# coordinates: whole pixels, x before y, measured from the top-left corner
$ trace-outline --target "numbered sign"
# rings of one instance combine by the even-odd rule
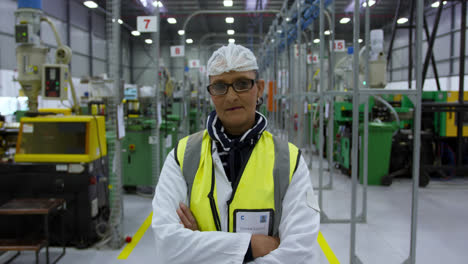
[[[307,57],[307,64],[312,64],[313,60],[313,55],[312,54],[308,54]]]
[[[138,16],[137,19],[137,30],[140,32],[157,32],[158,30],[157,20],[157,16]]]
[[[200,69],[200,71],[202,74],[206,73],[206,68],[203,64],[199,69]]]
[[[319,55],[318,54],[314,54],[312,57],[312,61],[314,64],[319,63],[320,59],[319,61]]]
[[[189,63],[189,67],[192,68],[199,68],[200,66],[200,61],[198,60],[190,60]]]
[[[171,57],[181,57],[185,55],[184,52],[185,54],[184,50],[184,46],[182,45],[178,46],[172,46],[170,47],[171,53]]]
[[[333,50],[336,52],[345,52],[346,50],[345,44],[345,40],[335,40],[334,44],[333,45]],[[331,43],[330,44],[331,46]]]
[[[295,58],[298,58],[299,56],[300,51],[299,50],[299,45],[295,44],[294,46],[294,50]]]

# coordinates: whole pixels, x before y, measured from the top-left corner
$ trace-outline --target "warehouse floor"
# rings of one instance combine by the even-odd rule
[[[468,199],[468,181],[461,179],[449,181],[432,181],[428,187],[419,189],[419,215],[417,249],[417,263],[465,263],[468,258],[466,247],[468,211],[465,204]],[[389,187],[369,186],[368,193],[368,211],[366,224],[358,224],[357,231],[357,255],[363,263],[396,264],[402,263],[409,255],[410,228],[411,188],[412,184],[409,179],[398,179]],[[154,246],[152,230],[148,228],[141,239],[130,252],[127,258],[122,260],[117,259],[125,249],[113,250],[107,248],[79,250],[69,247],[66,254],[59,263],[73,264],[77,263],[152,263],[156,257],[153,247]],[[341,174],[335,174],[333,190],[323,190],[323,210],[330,219],[350,218],[350,209],[351,185],[348,177]],[[125,213],[124,218],[124,234],[133,236],[140,228],[151,211],[151,199],[135,195],[125,195],[124,200]],[[321,224],[321,231],[329,246],[339,262],[332,263],[349,263],[350,224]],[[316,256],[310,263],[330,263],[319,245],[315,246]],[[24,252],[13,263],[34,263],[34,253]],[[314,186],[318,186],[317,162],[313,162],[311,173]],[[60,250],[53,247],[51,251],[51,259],[58,255]],[[0,255],[0,263],[4,262],[11,254]],[[43,264],[45,259],[45,253],[43,251],[40,255]],[[325,172],[324,183],[328,183],[328,174]],[[363,203],[359,194],[358,199],[360,205]],[[357,212],[361,212],[361,205]]]

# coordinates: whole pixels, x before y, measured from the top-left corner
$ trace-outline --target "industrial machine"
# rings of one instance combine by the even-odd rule
[[[369,171],[369,184],[390,185],[395,177],[411,177],[413,137],[412,133],[413,123],[413,103],[406,96],[398,95],[390,95],[379,97],[371,97],[369,101]],[[441,178],[445,179],[455,176],[455,170],[448,167],[455,166],[456,156],[455,150],[457,142],[456,137],[457,130],[455,113],[445,112],[423,112],[422,117],[420,186],[426,186],[432,178]],[[346,174],[350,174],[351,136],[351,119],[352,106],[351,102],[335,102],[335,129],[337,126],[339,131],[335,131],[334,158],[338,167]],[[459,92],[435,91],[429,91],[422,94],[423,103],[447,103],[457,101]],[[468,135],[468,122],[464,122],[463,136],[467,141]],[[360,105],[360,122],[363,122],[364,105]],[[362,177],[362,154],[360,154],[360,174]],[[461,152],[464,157],[468,157],[468,150],[466,149]],[[463,158],[463,164],[468,164],[468,158]],[[362,139],[362,125],[359,132]],[[379,176],[374,178],[374,172]],[[380,168],[388,168],[384,171]],[[388,152],[392,154],[387,157]],[[378,148],[373,147],[378,144]]]
[[[183,105],[173,98],[173,85],[168,71],[165,69],[161,73],[162,76],[161,81],[163,83],[164,91],[163,96],[165,104],[160,107],[165,110],[161,112],[161,121],[160,125],[154,114],[154,102],[152,93],[146,93],[139,88],[126,89],[124,104],[126,134],[122,142],[122,161],[123,183],[125,189],[130,192],[134,191],[138,187],[152,187],[148,190],[154,191],[154,183],[152,166],[154,155],[153,157],[152,147],[155,143],[159,145],[160,161],[161,168],[168,154],[174,147],[178,139],[178,130],[180,118],[178,108]],[[152,136],[153,130],[159,126],[160,132],[160,139],[154,140]],[[143,188],[139,188],[139,192],[143,192]]]
[[[456,161],[456,155],[457,139],[456,141],[457,131],[455,113],[447,112],[430,112],[423,111],[422,115],[421,152],[421,179],[426,183],[431,178],[437,178],[448,179],[457,175],[455,169]],[[401,176],[411,177],[411,166],[410,162],[412,153],[412,137],[408,130],[401,129],[399,133],[395,135],[392,145],[392,155],[389,174],[382,179],[384,185],[390,185],[393,178]],[[424,92],[422,97],[423,103],[446,103],[455,102],[458,98],[458,92],[440,91],[432,91],[430,92]],[[398,96],[397,100],[403,105],[407,105],[412,108],[412,102],[405,97]],[[463,137],[466,143],[468,139],[468,122],[463,122]],[[463,157],[468,157],[468,148],[461,151]],[[468,158],[462,158],[463,165],[468,165]],[[466,97],[468,93],[464,93]]]
[[[0,204],[14,198],[62,198],[66,200],[67,208],[65,216],[66,240],[68,245],[83,247],[89,246],[97,240],[107,229],[107,220],[109,216],[107,152],[104,117],[87,116],[45,116],[47,117],[22,118],[16,147],[15,164],[5,164],[0,167]],[[2,218],[1,222],[0,237],[7,237],[12,235],[8,230],[9,222]],[[58,244],[59,225],[51,225],[52,243]],[[37,226],[23,227],[29,230]]]
[[[32,1],[30,0],[20,0],[18,3],[18,9],[15,13],[16,19],[15,33],[16,45],[16,53],[18,69],[18,79],[24,93],[28,98],[28,103],[29,111],[33,112],[37,112],[38,108],[38,95],[50,100],[66,100],[68,97],[68,87],[70,87],[74,102],[74,110],[79,114],[79,109],[73,84],[68,68],[72,55],[72,50],[61,42],[60,38],[54,25],[42,12],[42,4],[41,0]],[[54,33],[57,44],[57,48],[55,54],[55,62],[52,64],[46,64],[46,58],[49,52],[49,48],[42,45],[40,36],[41,22],[46,22],[51,28]]]
[[[42,0],[18,0],[18,9],[15,13],[16,19],[15,33],[18,79],[24,93],[28,98],[29,112],[17,114],[21,123],[17,129],[16,146],[14,160],[10,158],[8,163],[0,163],[0,205],[14,198],[63,198],[67,204],[64,213],[66,241],[67,245],[79,247],[87,247],[106,235],[109,230],[108,225],[109,214],[108,181],[109,173],[107,155],[106,124],[103,116],[81,116],[68,66],[72,56],[72,50],[62,43],[53,23],[42,13]],[[46,22],[54,33],[57,44],[54,63],[45,62],[50,49],[42,44],[40,32],[42,22]],[[38,109],[38,95],[47,100],[67,100],[70,91],[73,98],[73,115],[71,109]],[[22,239],[16,231],[9,218],[0,218],[0,238],[15,238],[17,242]],[[59,219],[51,219],[50,240],[53,246],[61,244]],[[22,226],[22,233],[32,233],[40,231],[36,221]],[[0,133],[1,143],[4,148],[8,130],[3,129]],[[11,144],[6,142],[7,150],[11,150]]]

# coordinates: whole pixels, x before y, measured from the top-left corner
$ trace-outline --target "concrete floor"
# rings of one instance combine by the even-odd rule
[[[455,264],[468,262],[468,252],[466,245],[468,238],[468,208],[465,203],[468,199],[468,180],[458,179],[450,181],[432,181],[428,187],[419,189],[418,233],[417,242],[417,263],[446,263]],[[368,200],[367,223],[357,225],[357,255],[363,263],[396,264],[403,263],[409,254],[411,203],[411,192],[412,184],[409,179],[397,179],[390,187],[368,186]],[[68,248],[66,254],[59,263],[73,264],[77,263],[151,263],[155,259],[153,235],[150,227],[126,260],[116,260],[121,250],[91,248],[84,250]],[[350,218],[351,187],[350,180],[347,176],[337,173],[334,177],[333,190],[323,190],[323,202],[322,209],[329,218]],[[125,195],[124,200],[125,213],[124,218],[124,234],[133,235],[151,212],[151,199],[135,195]],[[349,263],[350,224],[322,224],[321,231],[340,263]],[[34,263],[34,257],[32,253],[26,252],[21,254],[13,263]],[[329,263],[319,246],[314,249],[316,256],[310,263]],[[317,162],[313,162],[311,173],[314,186],[318,185],[318,167]],[[52,248],[51,253],[51,259],[59,254],[59,249]],[[358,195],[359,204],[358,213],[362,210],[362,195]],[[11,253],[0,256],[0,263],[4,262]],[[45,253],[41,252],[41,263],[45,263]],[[328,172],[325,172],[324,183],[328,183]],[[357,188],[361,194],[361,185]]]

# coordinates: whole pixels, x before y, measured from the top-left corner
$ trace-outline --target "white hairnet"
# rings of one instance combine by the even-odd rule
[[[243,46],[231,43],[227,46],[224,46],[215,51],[212,55],[207,64],[207,72],[209,76],[214,76],[219,75],[226,72],[234,71],[238,72],[254,70],[259,70],[256,58],[252,51]]]

